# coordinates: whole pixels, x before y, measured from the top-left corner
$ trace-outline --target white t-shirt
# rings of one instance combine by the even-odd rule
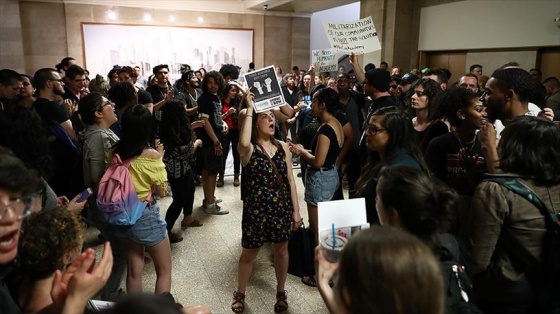
[[[541,110],[538,106],[532,103],[528,103],[528,112],[524,115],[531,116],[537,116]],[[494,126],[496,131],[496,136],[498,140],[501,138],[501,133],[504,129],[505,127],[502,122],[502,121],[498,119],[494,122]]]

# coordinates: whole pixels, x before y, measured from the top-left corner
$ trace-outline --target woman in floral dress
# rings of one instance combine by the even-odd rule
[[[288,242],[292,229],[297,229],[301,223],[296,187],[292,171],[291,154],[286,143],[274,139],[275,119],[272,111],[254,112],[252,92],[247,94],[247,110],[240,131],[240,139],[238,148],[245,174],[246,197],[244,203],[242,223],[242,253],[240,257],[238,271],[238,289],[234,293],[234,299],[232,305],[232,312],[239,313],[244,311],[244,302],[246,286],[252,271],[254,261],[260,249],[265,242],[271,242],[274,255],[274,263],[277,280],[277,286],[276,303],[273,310],[278,313],[284,311],[288,308],[287,298],[284,288],[287,275],[288,263]]]

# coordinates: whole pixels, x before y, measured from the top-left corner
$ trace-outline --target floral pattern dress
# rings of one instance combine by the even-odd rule
[[[293,207],[291,199],[290,185],[287,174],[287,166],[285,160],[285,151],[280,147],[271,159],[275,164],[281,177],[280,181],[271,163],[266,155],[255,146],[252,155],[244,169],[246,186],[246,194],[243,211],[242,222],[242,248],[259,248],[266,242],[278,243],[288,241],[291,235],[291,227]]]

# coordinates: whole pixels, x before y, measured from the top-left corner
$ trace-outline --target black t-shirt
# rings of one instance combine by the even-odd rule
[[[151,103],[154,103],[152,97],[150,93],[144,90],[139,89],[138,92],[138,103],[143,105]]]
[[[206,115],[211,126],[218,140],[221,141],[222,135],[222,129],[223,121],[221,115],[222,105],[217,95],[212,94],[208,93],[203,93],[199,98],[197,102],[198,106],[198,110],[200,115]],[[201,139],[204,145],[214,145],[213,141],[206,132],[201,132]]]
[[[456,190],[459,194],[466,195],[473,195],[475,185],[470,185],[467,176],[467,170],[464,166],[459,157],[459,151],[462,147],[469,149],[469,155],[474,156],[478,155],[476,162],[476,170],[479,172],[486,172],[486,162],[481,144],[476,138],[474,143],[461,143],[453,132],[449,132],[433,139],[427,146],[424,159],[429,169],[433,174],[437,178]]]
[[[433,120],[430,124],[425,130],[419,131],[413,130],[413,133],[415,140],[423,154],[425,153],[429,142],[433,139],[441,135],[445,134],[449,132],[447,125],[443,121],[439,120]]]
[[[67,114],[62,107],[58,102],[49,100],[44,98],[37,98],[33,104],[33,106],[45,125],[47,125],[53,122],[56,122],[60,124],[68,120],[69,118]]]
[[[146,91],[150,94],[154,104],[156,104],[164,99],[166,94],[170,91],[170,87],[168,86],[167,85],[164,89],[156,85],[152,85],[147,88]]]
[[[338,142],[335,130],[328,124],[324,124],[318,129],[316,134],[311,143],[311,148],[312,154],[315,154],[315,149],[317,145],[318,139],[320,135],[325,135],[330,141],[330,145],[322,168],[328,168],[333,166],[340,152],[341,148]]]
[[[77,103],[79,100],[78,96],[77,96],[72,92],[69,90],[68,86],[64,86],[65,94],[62,96],[64,100],[69,99],[72,101]]]

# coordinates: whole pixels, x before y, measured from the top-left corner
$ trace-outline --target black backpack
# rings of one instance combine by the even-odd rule
[[[511,191],[525,198],[540,210],[545,219],[547,229],[543,241],[543,247],[540,266],[535,273],[528,272],[527,275],[535,291],[537,298],[537,306],[536,313],[549,314],[560,314],[560,213],[556,212],[553,208],[548,208],[544,202],[526,185],[516,178],[512,177],[496,176],[486,176],[483,181],[489,181],[497,183],[505,187]]]
[[[440,246],[437,251],[443,276],[444,283],[445,303],[445,314],[477,314],[482,313],[475,304],[474,295],[470,278],[466,271],[461,253],[460,247],[456,238],[450,234],[440,234]]]

